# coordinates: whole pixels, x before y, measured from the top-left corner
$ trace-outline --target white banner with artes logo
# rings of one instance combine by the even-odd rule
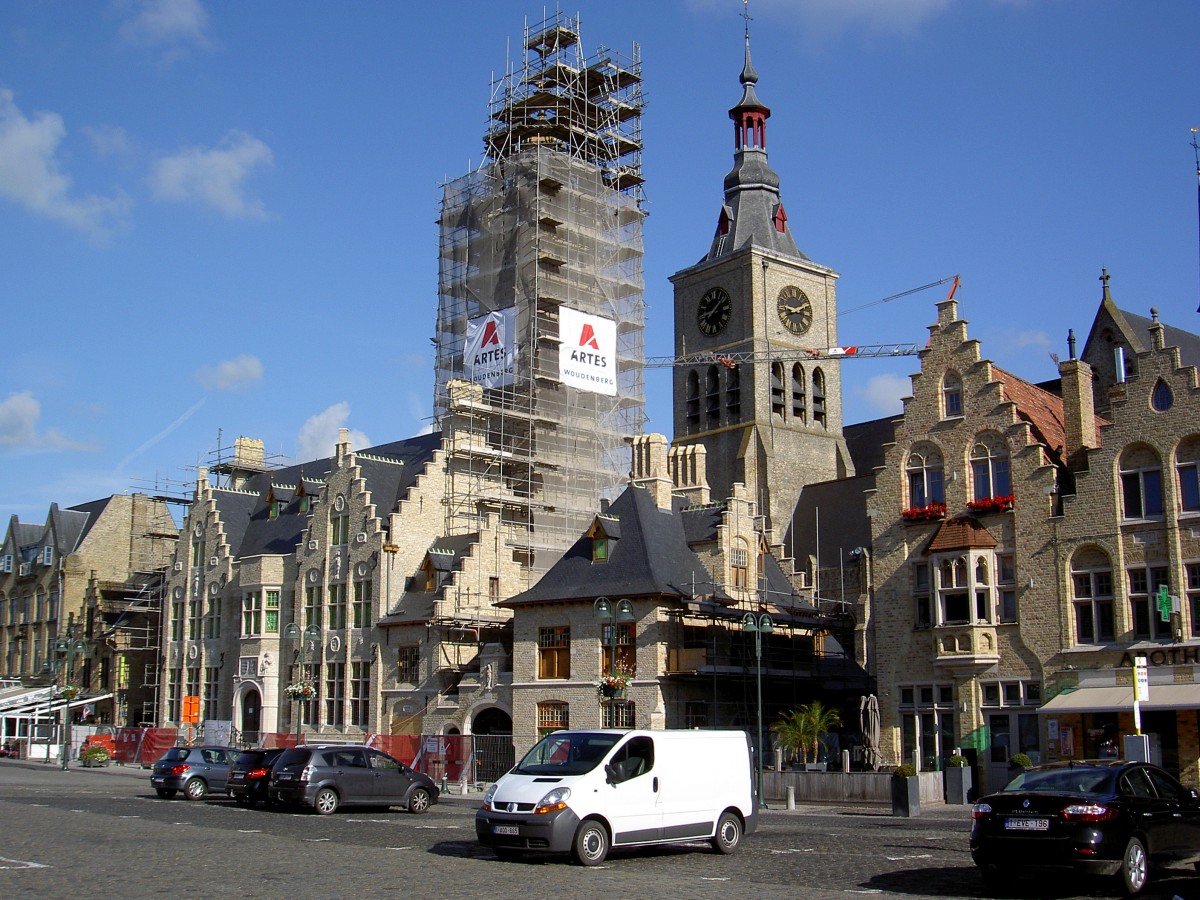
[[[490,388],[507,386],[513,382],[516,352],[515,346],[516,320],[515,307],[508,307],[468,321],[464,351],[464,375],[469,380]]]
[[[616,325],[614,321],[561,306],[560,311],[560,381],[564,384],[586,391],[614,396],[617,392],[616,349]]]

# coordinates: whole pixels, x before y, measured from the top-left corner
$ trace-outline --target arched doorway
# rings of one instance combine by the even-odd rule
[[[256,688],[249,688],[243,694],[241,700],[241,729],[243,742],[249,744],[257,744],[260,738],[262,706],[260,694]]]
[[[510,715],[501,708],[492,706],[482,710],[474,716],[471,728],[472,733],[478,735],[512,735],[512,720]]]
[[[476,782],[492,782],[498,779],[515,764],[515,755],[512,740],[512,719],[510,714],[500,707],[490,706],[478,711],[472,718],[471,727],[475,763]]]

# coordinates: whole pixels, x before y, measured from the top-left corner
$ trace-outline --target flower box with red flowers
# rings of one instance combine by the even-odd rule
[[[943,519],[946,514],[946,506],[944,503],[934,502],[921,507],[914,507],[902,510],[901,514],[904,519],[908,521],[930,521]]]
[[[1012,509],[1014,504],[1014,497],[1011,495],[994,496],[967,502],[968,509],[976,513],[987,513],[1008,511]]]

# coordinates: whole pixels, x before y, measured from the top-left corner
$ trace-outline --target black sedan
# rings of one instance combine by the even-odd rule
[[[281,747],[277,749],[255,749],[242,751],[237,758],[230,772],[227,784],[227,792],[239,806],[252,808],[260,802],[269,802],[268,791],[271,769],[274,763],[284,751]]]
[[[988,886],[1002,886],[1014,876],[1055,870],[1095,875],[1119,875],[1124,892],[1131,895],[1143,890],[1153,868],[1200,863],[1200,796],[1157,767],[1143,763],[1118,761],[1065,762],[1027,769],[1000,791],[981,798],[973,807],[973,824],[970,842],[972,856]]]

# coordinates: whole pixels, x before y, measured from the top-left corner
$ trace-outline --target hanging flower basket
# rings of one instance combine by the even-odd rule
[[[985,498],[967,502],[968,509],[976,513],[984,513],[1001,512],[1011,510],[1014,504],[1014,495],[1003,495]]]
[[[65,685],[59,689],[59,697],[68,701],[75,699],[81,692],[77,686],[71,685]]]
[[[597,692],[600,700],[607,700],[622,699],[632,679],[632,674],[623,672],[617,672],[602,677],[597,683]]]
[[[310,700],[316,697],[316,688],[312,683],[304,681],[298,681],[290,684],[285,688],[285,692],[288,696],[297,701],[303,701]]]
[[[930,521],[943,519],[946,514],[946,504],[939,502],[933,502],[924,506],[918,507],[914,507],[902,510],[901,514],[904,519],[908,521]]]

